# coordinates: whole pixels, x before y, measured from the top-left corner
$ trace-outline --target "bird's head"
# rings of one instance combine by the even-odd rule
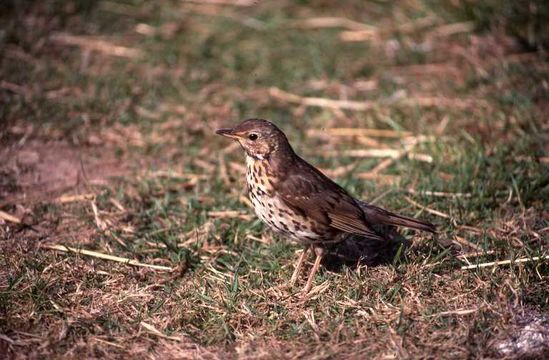
[[[279,128],[269,121],[261,119],[247,119],[235,127],[218,129],[215,133],[232,139],[238,141],[245,151],[247,155],[259,160],[268,159],[273,154],[277,152],[285,152],[292,149],[285,135]]]

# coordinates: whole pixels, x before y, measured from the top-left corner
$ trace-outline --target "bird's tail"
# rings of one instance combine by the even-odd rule
[[[406,227],[419,230],[436,233],[436,226],[428,222],[396,214],[365,202],[358,200],[359,205],[363,211],[368,222],[374,224],[381,224]]]

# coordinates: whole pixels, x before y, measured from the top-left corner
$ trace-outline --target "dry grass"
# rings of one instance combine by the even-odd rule
[[[8,2],[0,6],[0,73],[0,352],[10,358],[265,358],[541,358],[549,352],[548,253],[548,127],[544,118],[548,108],[548,69],[544,49],[533,51],[497,27],[477,33],[477,18],[449,3],[352,1],[344,5],[213,1],[167,2]],[[244,191],[241,149],[214,136],[214,129],[255,115],[275,120],[288,134],[297,151],[358,196],[394,210],[434,221],[440,230],[435,238],[407,232],[411,247],[395,252],[387,264],[378,266],[325,264],[309,297],[302,299],[287,285],[298,248],[271,234],[255,219]]]

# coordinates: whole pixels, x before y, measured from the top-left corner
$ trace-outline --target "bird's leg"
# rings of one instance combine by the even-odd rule
[[[310,245],[307,245],[300,256],[297,263],[290,281],[290,286],[294,286],[296,282],[300,272],[303,263],[308,252],[310,248]]]
[[[311,270],[310,274],[305,287],[303,291],[305,295],[306,294],[311,290],[313,281],[322,259],[324,255],[324,249],[320,247],[315,247],[314,250],[316,257],[313,267]]]

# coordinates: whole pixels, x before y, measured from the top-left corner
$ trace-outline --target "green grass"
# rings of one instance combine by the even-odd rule
[[[0,210],[23,219],[25,226],[5,222],[0,224],[0,336],[0,347],[13,357],[169,357],[200,356],[258,358],[438,357],[449,358],[502,357],[496,346],[518,334],[526,318],[548,319],[547,260],[461,271],[462,255],[484,250],[485,254],[468,258],[473,263],[547,255],[549,182],[547,109],[549,75],[544,51],[526,52],[544,44],[538,33],[525,49],[513,41],[516,31],[502,32],[497,16],[504,16],[510,29],[510,12],[492,16],[470,1],[460,7],[427,1],[411,2],[353,1],[337,7],[329,2],[262,2],[250,7],[204,6],[182,2],[9,1],[0,10]],[[434,237],[404,231],[413,244],[384,266],[320,270],[313,296],[302,301],[296,288],[287,287],[298,247],[267,231],[242,200],[244,179],[237,166],[244,164],[240,149],[227,150],[228,142],[214,134],[214,130],[249,117],[269,118],[281,126],[300,155],[325,170],[355,165],[334,178],[354,195],[403,214],[421,217],[437,224],[439,233]],[[388,129],[429,137],[411,152],[432,158],[427,162],[406,155],[383,170],[377,180],[360,178],[383,160],[333,155],[336,150],[379,148],[402,149],[406,138],[313,137],[308,131],[336,127]],[[374,41],[342,42],[340,28],[307,29],[298,27],[298,20],[326,16],[344,17],[376,27],[380,31]],[[301,106],[276,99],[268,91],[272,86],[300,96],[375,102],[372,110],[357,111]],[[169,274],[74,254],[59,253],[43,248],[42,244],[64,244],[177,269]],[[114,57],[111,48],[86,52],[96,39],[141,51],[142,57]],[[475,20],[476,31],[441,36],[436,33],[446,24]],[[56,200],[62,194],[94,193],[96,198],[63,204]],[[68,45],[52,40],[54,32],[79,36],[84,46]],[[210,211],[239,210],[249,217],[213,218]],[[49,184],[41,181],[56,173],[68,175]],[[461,193],[465,196],[431,196],[422,192]],[[443,215],[439,217],[411,203],[405,197]],[[29,153],[38,153],[39,162],[28,161]],[[435,98],[433,106],[421,105],[425,98]],[[420,27],[426,16],[435,21]],[[528,354],[543,357],[543,349]]]

